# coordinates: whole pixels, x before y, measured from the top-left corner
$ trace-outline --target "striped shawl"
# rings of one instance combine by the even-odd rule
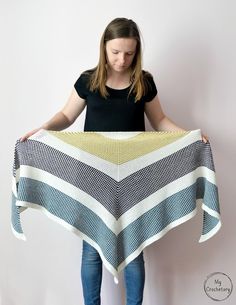
[[[16,141],[13,170],[12,215],[12,230],[18,238],[25,239],[21,224],[20,217],[21,212],[28,208],[34,208],[42,210],[48,216],[77,234],[95,248],[99,253],[106,268],[114,275],[116,282],[120,271],[124,269],[127,264],[137,257],[144,248],[159,239],[171,229],[193,217],[197,211],[197,203],[200,203],[203,210],[203,220],[202,233],[199,242],[203,242],[213,236],[221,226],[218,193],[215,178],[215,172],[210,143],[201,142],[201,133],[199,129],[193,131],[161,132],[62,132],[41,130],[24,142]]]

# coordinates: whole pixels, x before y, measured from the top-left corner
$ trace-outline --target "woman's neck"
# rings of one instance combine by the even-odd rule
[[[131,82],[130,81],[130,71],[126,71],[123,73],[118,73],[114,71],[107,71],[107,76],[106,85],[109,87],[117,89],[121,89],[125,88],[129,86]]]

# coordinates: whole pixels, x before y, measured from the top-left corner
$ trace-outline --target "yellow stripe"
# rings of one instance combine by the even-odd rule
[[[139,133],[139,134],[127,139],[115,139],[109,138],[101,134],[94,132],[77,132],[47,131],[51,134],[66,143],[71,145],[76,148],[78,148],[115,164],[121,164],[126,162],[137,158],[153,151],[161,148],[169,144],[174,142],[182,137],[187,135],[190,131],[160,132],[148,132],[148,131]],[[119,154],[115,154],[113,153],[119,151]]]

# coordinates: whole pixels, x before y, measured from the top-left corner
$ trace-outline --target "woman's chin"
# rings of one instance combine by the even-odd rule
[[[113,67],[113,70],[117,72],[125,72],[127,69],[126,65],[125,67],[123,66],[115,66],[117,67]]]

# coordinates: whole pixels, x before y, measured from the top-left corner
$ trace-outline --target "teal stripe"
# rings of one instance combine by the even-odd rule
[[[217,212],[220,215],[220,211],[218,189],[216,185],[211,183],[205,178],[202,177],[198,179],[198,184],[197,199],[199,198],[203,198],[203,201],[206,206],[210,209]],[[210,215],[206,212],[204,210],[203,217],[203,224],[202,235],[204,235],[208,233],[218,224],[219,220],[216,218]]]
[[[20,220],[20,209],[17,205],[16,207],[16,202],[17,198],[15,196],[13,192],[12,191],[12,195],[11,214],[11,223],[15,231],[21,234],[23,233],[23,232]]]
[[[215,226],[219,223],[219,219],[216,218],[210,215],[206,212],[204,210],[203,217],[203,224],[202,235],[204,235],[208,233],[215,228]]]
[[[218,199],[215,194],[217,187],[203,178],[199,178],[196,183],[169,197],[145,213],[125,228],[117,237],[105,224],[102,219],[102,215],[97,215],[79,202],[50,186],[42,182],[27,178],[21,177],[18,188],[19,200],[37,204],[45,208],[52,214],[68,223],[92,239],[101,249],[106,259],[115,269],[146,240],[156,235],[172,222],[192,212],[196,207],[196,198],[204,198],[206,204],[209,208],[218,210],[218,203],[213,201]],[[216,226],[219,220],[205,213],[203,224],[203,234],[206,234]],[[22,232],[18,218],[18,209],[13,210],[13,221],[15,218],[15,227],[17,232]]]
[[[200,177],[199,179],[198,177],[198,185],[196,197],[197,199],[202,198],[203,198],[204,204],[211,209],[218,212],[220,215],[219,198],[218,191],[218,187],[214,184],[210,182],[205,178],[204,177]]]
[[[196,207],[196,198],[202,198],[206,201],[205,204],[210,208],[219,212],[218,207],[217,195],[215,194],[217,191],[217,187],[204,178],[199,178],[194,184],[170,196],[137,219],[124,229],[118,236],[118,251],[119,264],[128,256],[134,252],[143,242],[159,233],[167,226],[174,221],[191,213]],[[209,232],[218,224],[219,220],[205,213],[205,217],[203,220],[202,234],[206,234]],[[122,248],[122,243],[126,243],[126,247]],[[207,190],[207,194],[203,193],[203,189]]]
[[[106,260],[115,267],[117,264],[117,251],[112,249],[116,249],[116,237],[112,231],[107,227],[100,217],[78,201],[77,201],[58,190],[50,186],[45,183],[28,178],[22,178],[20,180],[18,192],[20,201],[24,201],[36,204],[43,207],[58,218],[62,219],[95,241],[101,248]]]

